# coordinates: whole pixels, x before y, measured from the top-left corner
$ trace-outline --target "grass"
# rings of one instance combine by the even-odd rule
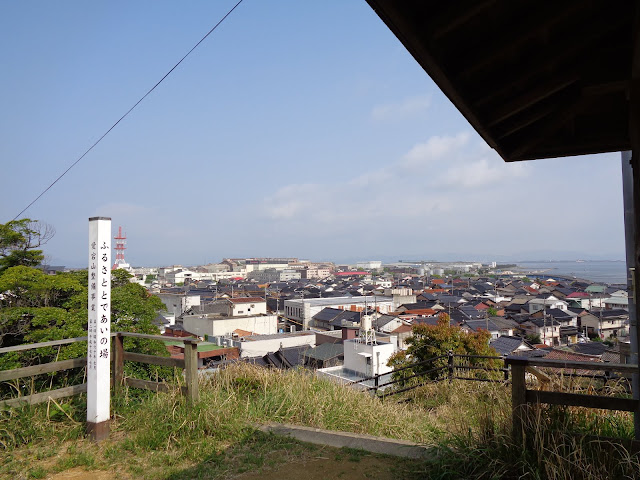
[[[634,479],[640,477],[640,459],[625,448],[621,439],[630,440],[633,436],[633,416],[626,412],[555,406],[531,406],[525,428],[526,435],[519,444],[512,438],[510,387],[499,384],[478,384],[471,382],[454,382],[448,385],[434,384],[413,391],[409,398],[415,404],[430,409],[442,434],[437,444],[439,455],[425,466],[424,478],[453,479],[473,478],[478,479]],[[574,393],[594,392],[594,385],[589,381],[582,384],[563,384]],[[622,385],[610,385],[601,394],[623,394]],[[556,378],[553,383],[557,386],[567,379]],[[617,440],[603,440],[604,437],[617,437]]]
[[[367,394],[320,379],[304,371],[275,371],[239,363],[201,381],[201,401],[190,407],[177,390],[162,395],[128,388],[112,400],[113,421],[111,438],[97,445],[84,439],[85,406],[83,397],[75,397],[62,404],[65,415],[51,415],[56,406],[47,404],[0,411],[0,478],[40,478],[76,467],[91,471],[104,470],[123,478],[174,479],[192,478],[223,479],[247,471],[268,471],[278,465],[296,460],[325,457],[357,464],[369,454],[351,450],[331,451],[258,431],[254,425],[272,422],[292,423],[312,427],[404,439],[431,446],[440,453],[435,460],[426,461],[384,460],[394,463],[399,470],[395,478],[563,479],[640,478],[639,459],[617,443],[595,441],[565,432],[577,432],[629,437],[633,427],[630,415],[623,412],[595,411],[576,408],[533,408],[527,435],[522,444],[515,444],[511,437],[511,411],[509,386],[459,381],[432,384],[409,392],[404,398],[389,397],[382,402]]]

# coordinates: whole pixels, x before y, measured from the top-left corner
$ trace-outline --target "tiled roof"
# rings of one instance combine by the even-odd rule
[[[408,325],[403,324],[392,331],[391,333],[395,333],[397,334],[410,332],[412,331],[412,327]]]
[[[566,296],[567,299],[582,298],[589,298],[590,296],[588,293],[584,292],[575,292]]]
[[[415,315],[428,316],[432,316],[437,314],[437,311],[429,308],[425,308],[427,309],[417,309],[407,310],[401,313],[404,315]]]
[[[263,302],[266,300],[264,298],[260,297],[240,297],[238,298],[233,298],[227,299],[231,302],[235,304],[246,303],[258,303]]]
[[[232,332],[240,337],[244,337],[254,335],[254,333],[252,332],[240,329],[237,329]]]

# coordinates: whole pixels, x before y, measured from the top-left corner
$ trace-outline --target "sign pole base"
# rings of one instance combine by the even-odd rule
[[[87,435],[89,439],[95,442],[99,442],[108,438],[110,433],[110,420],[100,422],[96,423],[91,422],[87,422]]]

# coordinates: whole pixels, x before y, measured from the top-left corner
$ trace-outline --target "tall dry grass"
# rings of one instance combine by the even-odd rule
[[[627,441],[633,436],[633,420],[631,414],[625,412],[569,407],[534,405],[530,407],[525,427],[526,436],[517,444],[512,435],[511,410],[511,386],[500,383],[483,383],[455,381],[429,385],[411,392],[408,397],[413,404],[430,411],[436,427],[442,434],[438,443],[439,458],[428,465],[423,473],[425,478],[455,479],[459,478],[492,479],[632,479],[640,478],[640,460],[637,454],[632,454]],[[556,375],[551,382],[554,390],[605,395],[623,395],[627,392],[624,382],[611,382],[604,386],[595,380],[565,378]]]
[[[255,424],[278,422],[404,439],[432,446],[440,455],[422,465],[415,464],[415,478],[461,479],[597,479],[640,478],[640,462],[620,442],[596,439],[572,433],[629,437],[632,427],[631,416],[623,412],[597,411],[571,407],[533,407],[527,422],[527,434],[521,443],[514,443],[511,433],[510,385],[455,380],[431,384],[398,396],[389,396],[381,400],[366,393],[317,378],[309,371],[278,371],[245,364],[236,364],[201,380],[201,399],[191,406],[176,388],[164,395],[127,388],[113,399],[112,442],[103,450],[104,460],[94,459],[92,465],[125,465],[134,474],[156,478],[151,472],[182,468],[185,464],[224,465],[225,451],[251,443],[251,449],[260,448],[261,437],[255,431]],[[38,448],[66,439],[81,445],[84,415],[83,397],[77,397],[58,406],[45,405],[0,411],[0,448],[8,459],[21,448]],[[578,391],[624,395],[625,385],[609,384],[604,391],[596,382],[570,382],[558,377],[559,385]],[[23,465],[14,462],[13,466],[0,467],[0,475],[18,471]],[[76,454],[76,463],[87,459]],[[273,438],[263,442],[273,444]]]

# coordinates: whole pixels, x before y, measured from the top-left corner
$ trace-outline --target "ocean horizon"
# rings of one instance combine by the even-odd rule
[[[571,278],[577,278],[584,279],[599,283],[616,284],[626,284],[626,262],[621,260],[617,261],[607,260],[572,260],[570,261],[522,261],[514,262],[518,267],[511,270],[521,272],[529,272],[544,277],[563,276]]]

